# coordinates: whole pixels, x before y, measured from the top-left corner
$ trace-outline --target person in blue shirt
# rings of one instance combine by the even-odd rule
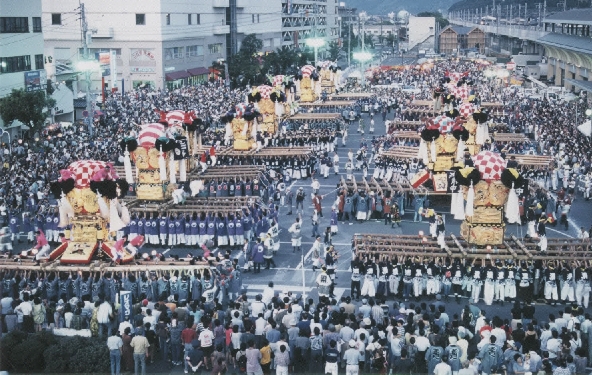
[[[30,244],[34,243],[35,239],[34,234],[34,220],[29,213],[24,213],[23,224],[23,231],[27,236],[27,240],[28,244]]]
[[[138,217],[136,213],[135,213],[131,216],[129,226],[129,233],[128,238],[130,241],[134,239],[138,234]]]
[[[151,219],[150,218],[151,230],[151,237],[152,239],[151,243],[155,245],[159,245],[159,225],[158,220],[156,216],[157,215],[153,213]]]
[[[234,215],[232,214],[228,214],[226,218],[226,225],[228,237],[228,243],[232,250],[235,246],[236,245],[235,240],[236,231]]]
[[[138,218],[137,223],[137,235],[140,236],[144,236],[145,232],[144,223],[145,225],[145,218]]]
[[[35,219],[35,230],[38,231],[43,231],[45,234],[45,220],[43,216],[44,215],[38,214]]]
[[[47,241],[51,243],[53,238],[53,217],[52,213],[48,213],[45,217],[45,231],[44,231]]]
[[[193,213],[193,215],[190,222],[190,240],[188,243],[189,246],[195,246],[198,244],[199,238],[199,218],[197,214],[198,213]]]
[[[237,212],[237,214],[234,221],[235,229],[235,245],[237,246],[237,250],[241,248],[244,242],[244,229],[242,220],[240,212]]]
[[[217,220],[215,216],[213,216],[209,213],[208,212],[207,225],[207,237],[206,241],[214,241],[216,232]]]
[[[164,247],[166,246],[166,242],[168,226],[168,221],[166,215],[165,215],[161,212],[158,220],[159,230],[160,244],[163,248]]]
[[[185,221],[181,214],[178,214],[177,218],[175,219],[175,223],[176,243],[178,245],[184,245],[185,243],[185,237],[184,233],[185,229]]]
[[[220,212],[216,218],[216,237],[217,245],[220,246],[226,246],[228,245],[228,241],[226,223],[225,219]]]
[[[20,244],[21,242],[20,238],[21,234],[19,230],[19,220],[18,215],[16,212],[12,212],[9,216],[9,225],[11,233],[11,241],[13,244],[16,238]]]
[[[252,218],[247,211],[244,211],[244,213],[242,217],[242,223],[244,236],[245,240],[246,238],[249,242],[252,238],[252,225],[253,221]]]
[[[189,214],[186,214],[184,220],[184,244],[188,247],[191,243],[191,218]]]
[[[153,241],[152,234],[152,224],[149,217],[147,217],[142,221],[142,225],[144,233],[143,234],[145,238],[145,242],[148,244],[153,244],[152,239]]]
[[[176,241],[177,237],[176,236],[175,223],[175,219],[173,215],[174,214],[171,214],[168,220],[168,228],[167,232],[168,236],[168,246],[171,247],[176,245]]]
[[[207,240],[207,218],[205,214],[206,213],[201,213],[198,223],[199,232],[198,235],[198,243],[199,245],[203,245]]]

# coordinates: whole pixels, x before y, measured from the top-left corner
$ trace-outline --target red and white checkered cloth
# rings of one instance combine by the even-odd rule
[[[468,98],[469,96],[470,91],[470,87],[464,85],[460,87],[456,87],[455,92],[455,96],[464,100]]]
[[[184,111],[178,110],[173,110],[175,111],[171,111],[166,114],[166,119],[169,124],[169,125],[175,123],[182,123],[184,119],[185,113]]]
[[[474,107],[472,103],[464,102],[466,103],[462,103],[459,108],[459,111],[461,115],[467,118],[472,115],[472,114],[474,111]]]
[[[499,154],[489,151],[482,151],[473,157],[474,167],[478,169],[481,175],[481,179],[486,180],[500,180],[502,172],[506,167],[506,162]]]
[[[280,86],[281,86],[284,80],[285,75],[277,75],[273,77],[272,85],[273,87]]]
[[[459,73],[455,72],[450,74],[449,78],[456,83],[457,82],[461,79],[462,75],[463,74]]]
[[[310,77],[311,75],[316,69],[314,66],[310,65],[306,65],[301,68],[302,76],[305,77]]]
[[[138,136],[139,144],[144,147],[154,147],[155,142],[159,137],[163,137],[165,134],[165,128],[163,124],[156,123],[149,124],[143,125],[140,131]]]
[[[454,120],[446,116],[438,116],[435,120],[435,125],[436,123],[439,127],[440,133],[443,134],[449,133],[451,131],[454,124]]]
[[[89,187],[93,174],[106,167],[107,163],[102,161],[86,160],[72,162],[67,168],[74,174],[75,183],[75,187],[81,189]]]
[[[274,88],[268,85],[261,85],[257,87],[262,99],[269,99],[271,92],[272,94],[273,89]]]
[[[246,110],[246,106],[244,103],[240,103],[235,106],[236,116],[234,117],[238,118],[242,118]]]

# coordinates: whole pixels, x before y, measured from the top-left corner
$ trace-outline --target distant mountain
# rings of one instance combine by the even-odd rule
[[[404,0],[400,1],[388,0],[345,0],[347,7],[356,8],[358,12],[365,11],[371,15],[386,15],[390,12],[397,12],[401,10],[405,10],[412,14],[416,14],[420,12],[429,11],[439,11],[446,13],[449,7],[457,1],[455,0]]]

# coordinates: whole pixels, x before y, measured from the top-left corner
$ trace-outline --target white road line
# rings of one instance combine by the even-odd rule
[[[557,230],[550,228],[546,228],[546,229],[557,233],[572,239],[576,238],[575,237]],[[577,229],[577,226],[576,227]]]
[[[333,242],[332,244],[335,246],[351,246],[351,242],[349,243],[343,243]],[[291,244],[291,241],[280,241],[280,244]],[[311,245],[315,242],[301,242],[301,244],[311,244]]]
[[[312,246],[306,254],[305,254],[303,258],[301,256],[301,260],[299,263],[295,268],[296,269],[302,269],[303,267],[304,261],[306,261],[313,251],[313,250]]]

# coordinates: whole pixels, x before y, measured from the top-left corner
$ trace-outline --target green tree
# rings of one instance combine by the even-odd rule
[[[23,89],[13,89],[10,95],[0,99],[0,115],[3,121],[7,124],[17,120],[27,125],[32,125],[31,134],[41,129],[45,120],[50,114],[50,109],[54,107],[56,103],[54,99],[46,95],[45,91],[36,91],[28,92]]]
[[[228,66],[229,75],[234,86],[249,84],[253,85],[262,83],[263,77],[261,74],[261,65],[263,59],[259,56],[263,43],[255,34],[248,34],[243,40],[239,51],[229,59]]]
[[[396,41],[396,37],[394,33],[390,33],[386,35],[385,41],[387,46],[393,48],[394,48],[395,43]]]
[[[365,33],[364,37],[364,41],[365,47],[366,49],[375,47],[374,46],[374,43],[372,34],[368,33]]]
[[[441,29],[442,29],[449,25],[449,21],[439,12],[421,12],[417,14],[417,17],[435,17],[437,23],[438,21],[440,28]]]
[[[339,56],[340,49],[338,42],[334,41],[329,43],[327,51],[327,56],[328,60],[335,61],[337,60]]]

